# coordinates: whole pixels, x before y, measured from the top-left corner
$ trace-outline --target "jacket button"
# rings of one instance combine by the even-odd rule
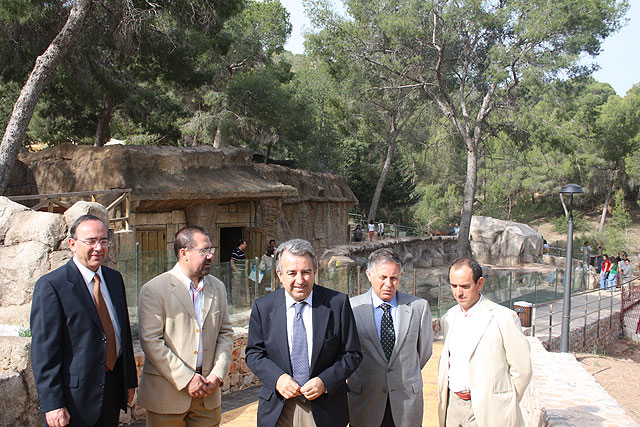
[[[199,333],[200,331],[200,330],[196,328],[195,331],[195,333]]]
[[[197,349],[196,351],[195,349],[194,354],[196,354],[197,356],[198,352]]]
[[[103,343],[106,343],[107,341],[106,337],[105,339],[104,337],[102,340]]]
[[[104,384],[100,383],[102,384],[99,384],[99,388],[104,389]]]
[[[100,364],[104,366],[105,365],[105,361],[103,359],[100,363],[102,363]]]

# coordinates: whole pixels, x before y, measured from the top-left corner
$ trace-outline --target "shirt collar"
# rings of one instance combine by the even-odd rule
[[[285,290],[285,298],[286,310],[288,310],[292,305],[300,301],[298,301],[294,300],[289,293]],[[303,300],[304,301],[311,307],[312,307],[312,303],[313,289],[312,290],[308,297]]]
[[[463,312],[459,304],[456,307],[458,312],[466,317],[471,317],[480,305],[480,304],[483,299],[483,295],[481,294],[480,293],[480,297],[478,300],[470,309],[465,312]]]
[[[180,266],[178,262],[176,265],[175,271],[176,269],[176,274],[182,283],[186,286],[188,290],[190,289],[192,285],[192,281],[188,277],[183,271]],[[195,290],[199,290],[204,286],[206,277],[205,275],[199,282]]]
[[[397,291],[392,300],[388,301],[384,301],[379,297],[378,296],[372,288],[371,296],[372,294],[372,303],[374,307],[374,308],[378,308],[381,304],[386,303],[390,305],[395,308],[397,308],[398,304],[397,299]]]
[[[102,282],[106,283],[103,276],[102,271],[100,266],[97,271],[94,272],[84,265],[74,256],[73,261],[79,270],[86,284],[92,281],[96,273],[98,274]]]

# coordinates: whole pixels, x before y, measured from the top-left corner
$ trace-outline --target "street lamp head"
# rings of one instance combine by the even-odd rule
[[[584,193],[584,191],[579,185],[575,184],[566,184],[560,189],[559,193],[564,194],[572,194],[570,195]]]

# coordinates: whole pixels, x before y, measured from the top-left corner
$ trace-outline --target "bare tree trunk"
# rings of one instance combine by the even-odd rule
[[[102,116],[98,119],[95,138],[94,139],[94,146],[99,147],[104,146],[107,141],[108,135],[109,124],[112,117],[113,103],[108,96],[105,101],[104,112]]]
[[[386,181],[388,173],[390,169],[394,154],[396,146],[395,126],[393,126],[392,134],[388,144],[388,148],[385,161],[378,181],[376,187],[372,200],[367,220],[375,220],[375,218],[382,190]]]
[[[40,96],[46,84],[62,59],[66,54],[75,41],[81,30],[93,0],[76,0],[73,5],[68,18],[64,26],[42,55],[36,59],[36,63],[15,104],[0,146],[0,194],[4,194],[9,182],[18,152]]]
[[[559,193],[559,195],[564,212],[566,218],[568,219],[569,215],[569,212],[566,206],[566,204],[564,200],[563,194],[561,193]]]
[[[603,205],[603,207],[598,232],[603,233],[606,216],[608,210],[609,204],[611,198],[615,180],[616,175],[616,171],[611,173],[610,185]]]
[[[460,227],[458,235],[458,242],[455,254],[459,257],[468,257],[472,255],[470,243],[470,225],[473,213],[473,206],[475,195],[477,180],[477,149],[475,144],[472,142],[466,144],[468,153],[467,158],[467,166],[463,200],[460,223]]]

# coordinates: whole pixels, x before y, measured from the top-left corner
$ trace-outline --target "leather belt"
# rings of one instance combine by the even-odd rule
[[[453,392],[462,400],[467,401],[471,400],[471,396],[470,392]]]
[[[195,371],[198,374],[202,375],[202,367],[197,367]]]

